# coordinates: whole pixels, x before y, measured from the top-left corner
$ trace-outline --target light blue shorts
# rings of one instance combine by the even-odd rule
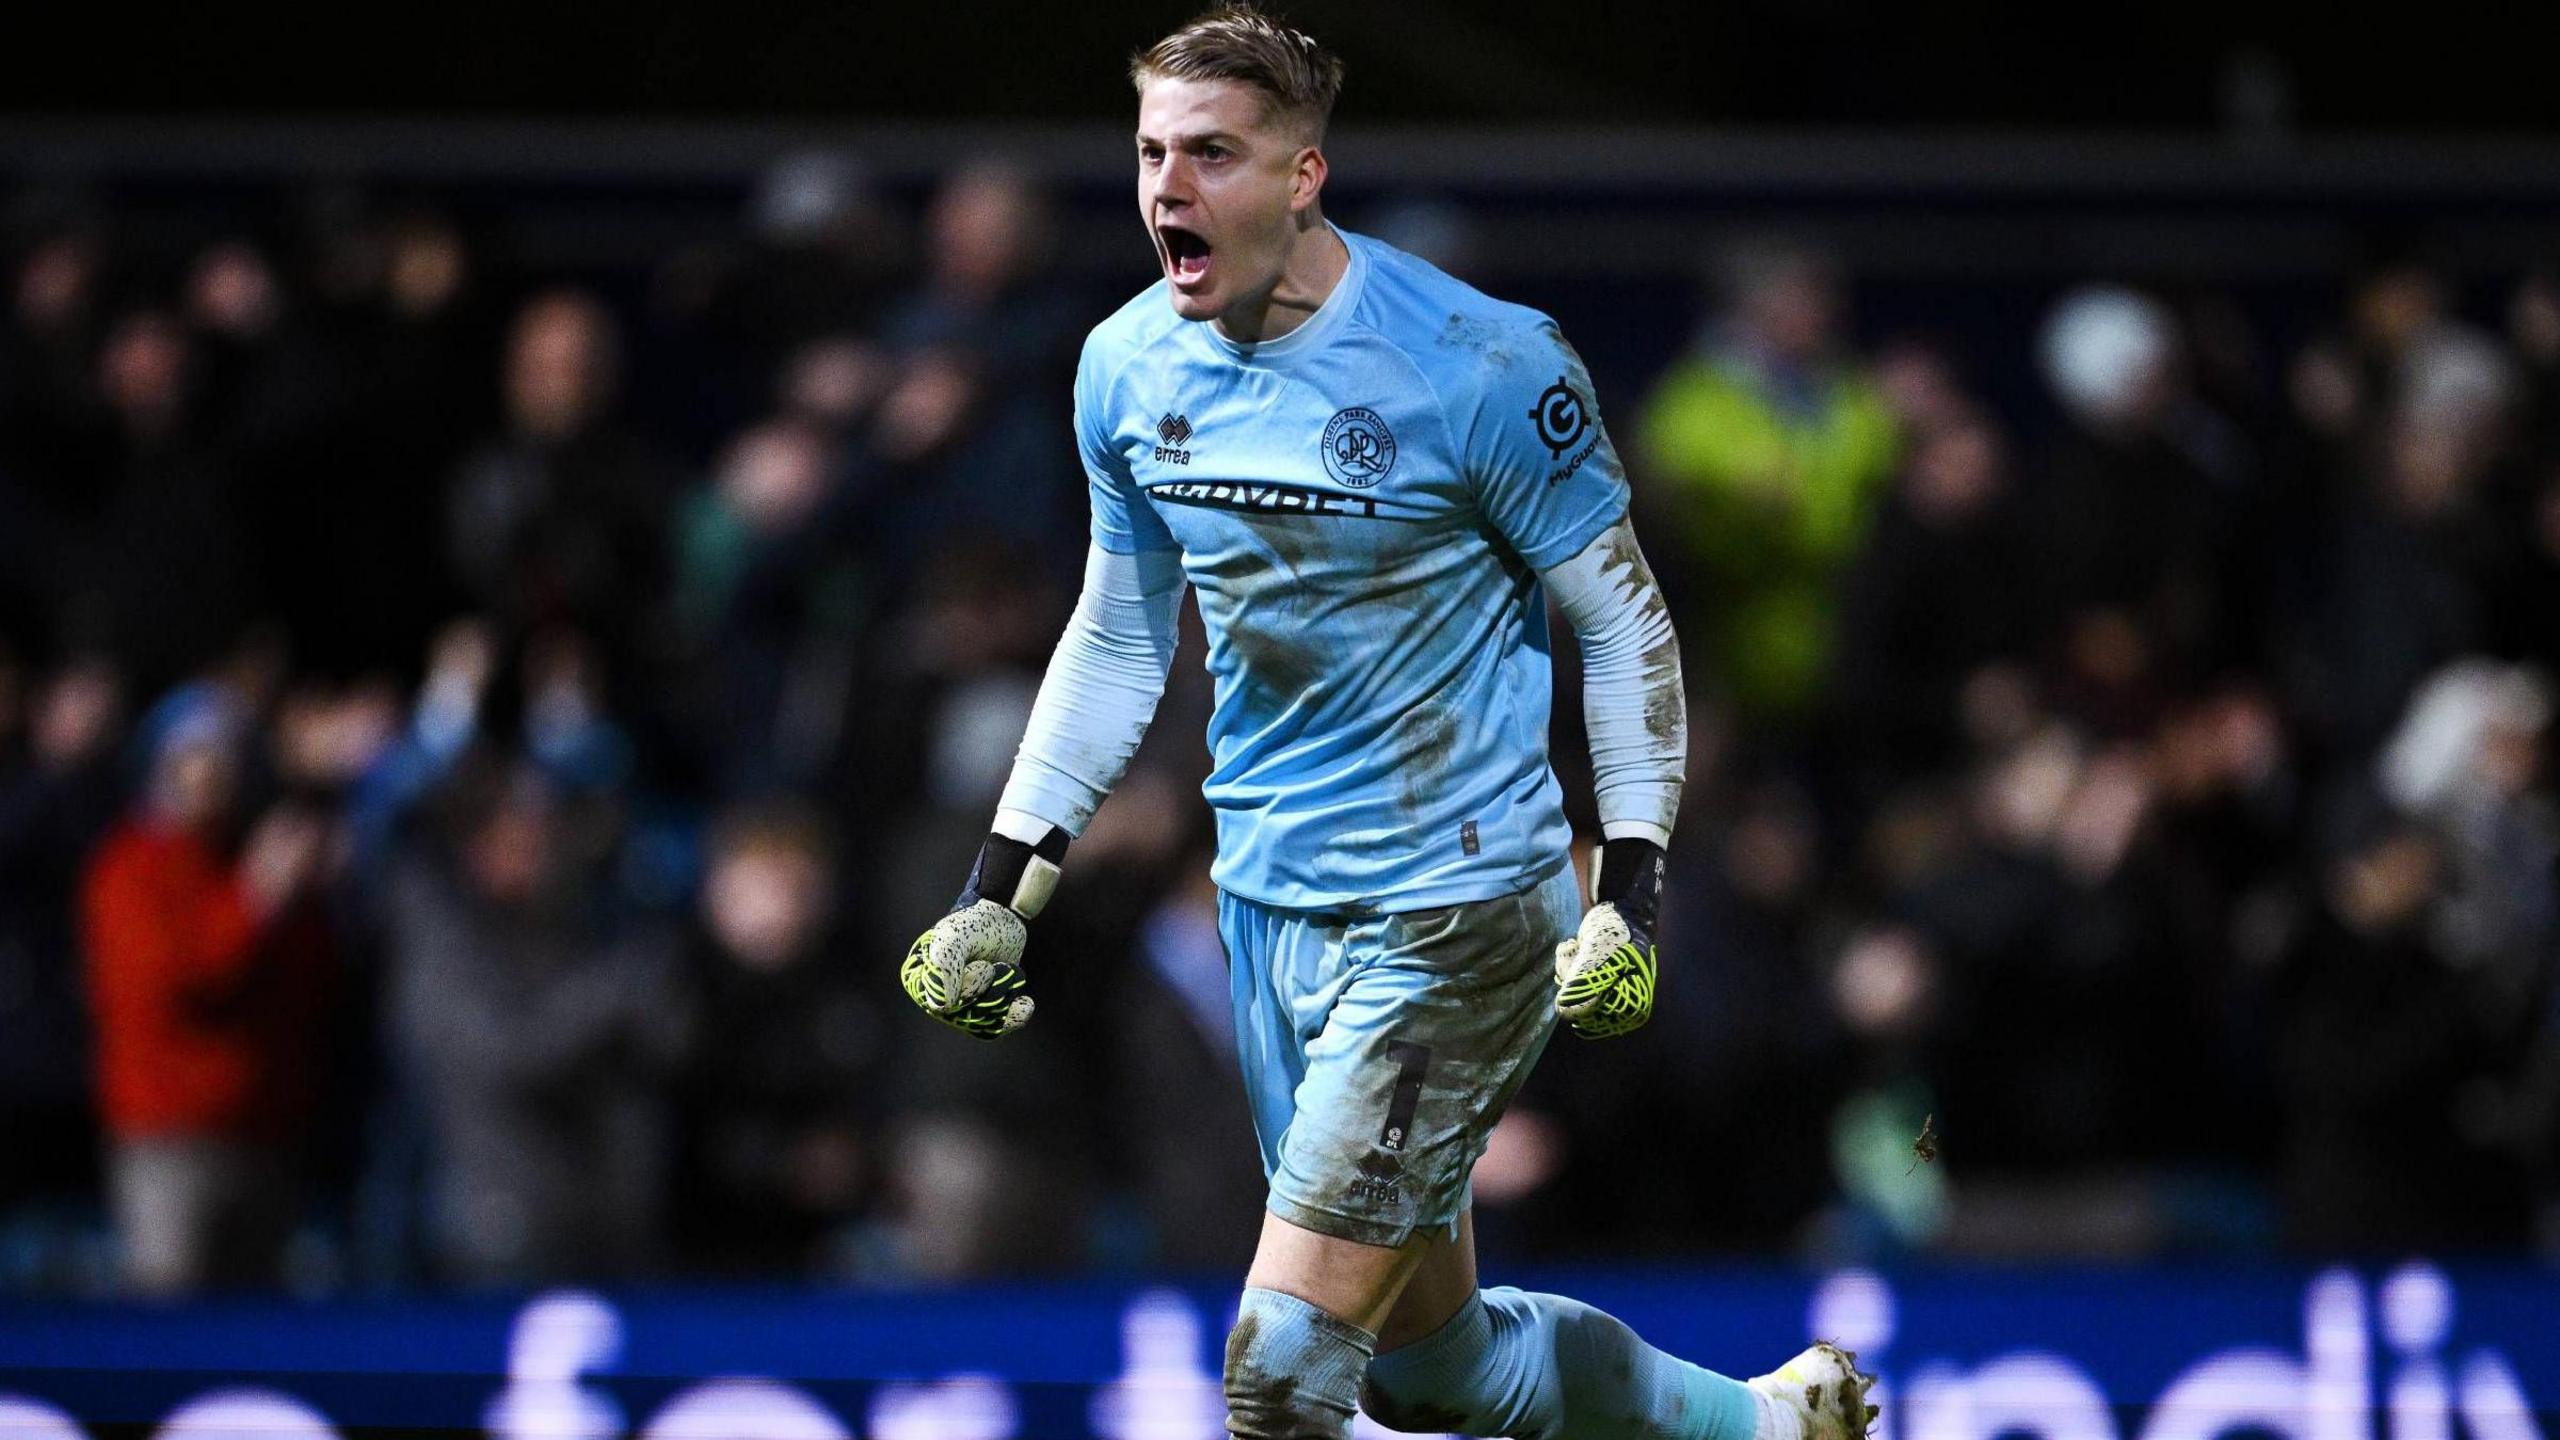
[[[1541,1054],[1554,1028],[1553,948],[1572,934],[1581,917],[1573,871],[1568,865],[1524,892],[1494,900],[1395,915],[1351,917],[1279,909],[1221,892],[1220,909],[1242,1069],[1270,1190],[1269,1211],[1308,1230],[1392,1248],[1420,1231],[1451,1230],[1469,1202],[1468,1176],[1494,1124]]]

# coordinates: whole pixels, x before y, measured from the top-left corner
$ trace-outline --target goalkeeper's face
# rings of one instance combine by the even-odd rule
[[[1279,111],[1259,90],[1238,81],[1155,78],[1141,90],[1137,132],[1139,208],[1171,287],[1173,308],[1187,320],[1210,320],[1259,307],[1268,301],[1283,275],[1295,239],[1313,222],[1325,164],[1302,120]]]

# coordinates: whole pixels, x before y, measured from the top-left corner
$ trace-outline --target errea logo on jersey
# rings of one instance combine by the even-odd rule
[[[1160,443],[1155,447],[1154,458],[1158,463],[1188,466],[1193,452],[1183,447],[1193,434],[1193,428],[1186,415],[1168,412],[1157,422],[1156,430]]]

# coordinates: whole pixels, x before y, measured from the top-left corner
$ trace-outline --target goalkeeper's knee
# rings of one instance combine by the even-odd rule
[[[1372,1335],[1302,1299],[1267,1289],[1247,1288],[1226,1351],[1224,1383],[1229,1415],[1229,1435],[1239,1440],[1336,1440],[1349,1434],[1360,1384],[1376,1343]]]

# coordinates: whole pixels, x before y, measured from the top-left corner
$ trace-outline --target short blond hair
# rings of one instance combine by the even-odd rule
[[[1343,79],[1343,62],[1306,33],[1280,24],[1249,3],[1229,3],[1205,12],[1132,57],[1129,70],[1133,86],[1141,90],[1153,79],[1237,81],[1261,91],[1272,109],[1305,125],[1312,143],[1321,141]]]

